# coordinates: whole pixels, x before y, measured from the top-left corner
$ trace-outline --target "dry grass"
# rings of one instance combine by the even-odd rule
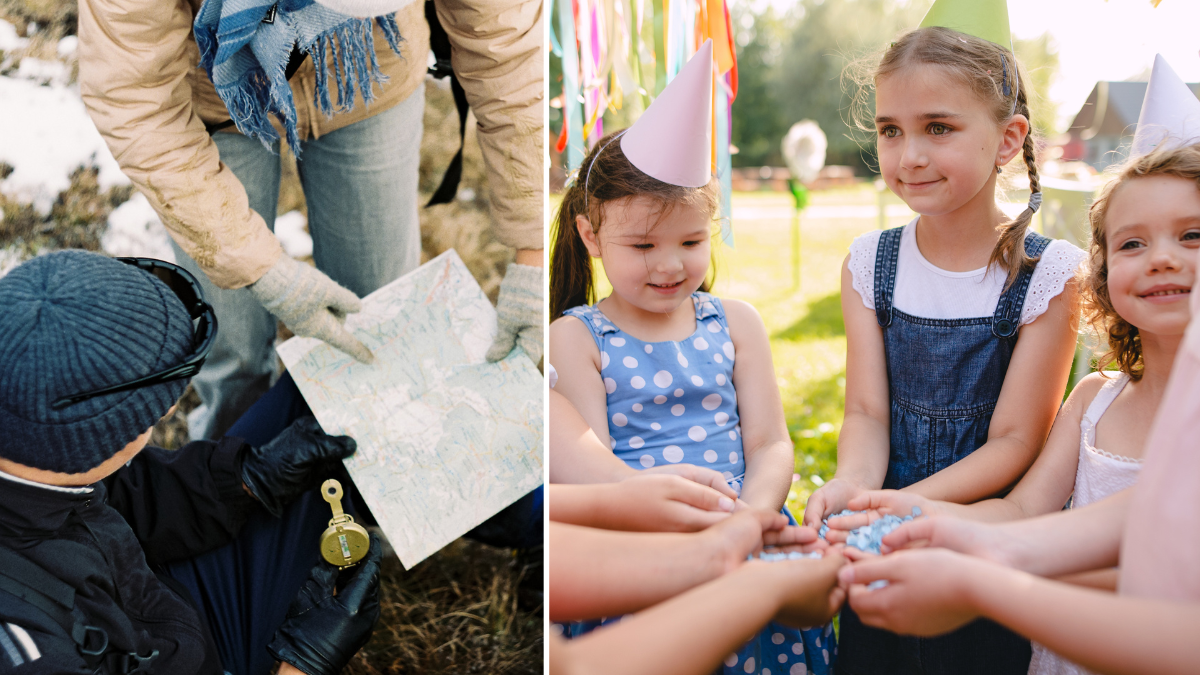
[[[79,166],[70,174],[70,186],[58,195],[48,215],[42,216],[29,204],[12,200],[0,193],[0,248],[15,246],[24,257],[30,257],[39,251],[72,248],[98,251],[109,213],[132,196],[132,186],[116,186],[102,191],[98,184],[98,168]],[[11,167],[0,162],[0,179],[11,172]]]
[[[540,591],[542,572],[540,549],[525,555],[460,539],[406,573],[395,558],[389,558],[383,569],[383,613],[373,638],[345,671],[351,675],[485,673],[542,673],[543,627],[540,601],[533,612],[522,608],[521,585],[534,581]]]

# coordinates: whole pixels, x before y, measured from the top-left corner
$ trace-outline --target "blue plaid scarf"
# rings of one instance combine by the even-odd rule
[[[283,123],[290,148],[299,154],[295,104],[285,71],[294,45],[313,58],[316,74],[315,104],[327,116],[353,107],[356,91],[368,104],[374,100],[373,85],[387,80],[378,67],[372,35],[372,23],[378,23],[393,51],[400,55],[401,36],[393,14],[364,20],[341,14],[308,0],[205,0],[194,22],[194,34],[201,54],[200,65],[206,70],[238,129],[245,135],[258,138],[267,146],[279,139],[267,113],[275,114]],[[331,103],[327,70],[333,69],[337,93],[336,109]],[[333,64],[326,63],[329,52],[333,55]]]

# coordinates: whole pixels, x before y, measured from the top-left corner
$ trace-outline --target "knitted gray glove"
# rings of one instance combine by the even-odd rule
[[[498,333],[486,356],[488,361],[499,361],[507,356],[519,344],[535,364],[541,361],[543,354],[543,328],[544,268],[511,263],[501,283],[497,306],[498,322]]]
[[[370,350],[343,327],[346,315],[361,310],[361,302],[355,294],[335,282],[315,268],[282,254],[278,260],[259,280],[247,287],[258,302],[287,326],[295,335],[320,339],[363,363],[373,363],[374,357]]]

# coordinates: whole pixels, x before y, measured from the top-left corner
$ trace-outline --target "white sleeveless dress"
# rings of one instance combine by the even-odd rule
[[[1078,465],[1071,508],[1079,508],[1103,499],[1135,484],[1142,465],[1142,460],[1115,455],[1096,447],[1096,426],[1103,414],[1129,381],[1129,377],[1123,373],[1119,373],[1103,385],[1082,417],[1080,425],[1080,443]],[[1038,643],[1033,641],[1029,675],[1093,675],[1093,672],[1063,658]]]

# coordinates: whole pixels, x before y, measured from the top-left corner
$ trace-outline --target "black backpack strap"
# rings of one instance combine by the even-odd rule
[[[461,179],[463,159],[463,147],[465,143],[465,131],[469,105],[463,89],[453,71],[451,63],[451,47],[448,36],[437,17],[434,0],[425,0],[425,16],[430,28],[430,45],[435,57],[435,65],[429,68],[429,74],[438,79],[449,77],[452,91],[460,123],[460,147],[446,171],[442,181],[426,206],[449,203],[454,199]]]
[[[95,669],[105,662],[111,672],[127,675],[144,672],[159,654],[158,650],[152,650],[150,654],[143,656],[133,652],[119,652],[109,649],[108,635],[103,629],[85,624],[83,615],[75,606],[75,590],[30,560],[4,546],[0,546],[0,591],[15,597],[42,612],[63,629],[76,645],[76,649],[89,668]]]
[[[75,608],[75,590],[28,559],[5,547],[0,546],[0,590],[21,600],[39,610],[62,628],[75,644],[78,652],[92,668],[96,667],[103,659],[108,649],[108,635],[103,629],[85,624],[83,615]]]
[[[74,606],[74,589],[22,556],[4,547],[0,547],[0,589],[22,600],[40,610],[61,627],[68,635],[72,635],[76,623],[72,613]]]

